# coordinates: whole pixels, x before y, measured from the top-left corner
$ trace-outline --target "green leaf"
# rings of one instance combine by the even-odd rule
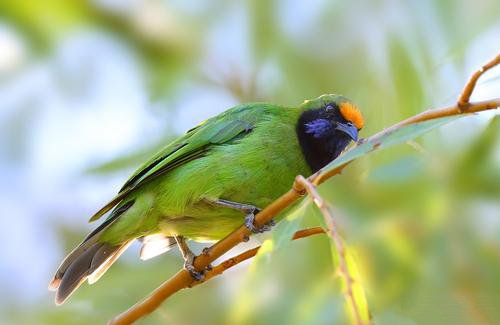
[[[345,299],[346,313],[349,317],[352,324],[357,324],[354,309],[355,305],[361,320],[364,324],[370,324],[371,317],[364,288],[361,279],[359,268],[355,260],[355,250],[350,246],[341,238],[344,252],[344,259],[347,269],[345,275],[341,273],[340,266],[340,254],[333,239],[329,234],[330,242],[330,246],[333,265],[336,277],[340,283],[340,291],[345,294]],[[346,276],[351,280],[351,286],[353,301],[348,295]],[[316,216],[324,221],[323,215],[319,213],[319,209],[315,209]]]
[[[387,134],[375,140],[365,142],[348,151],[335,160],[330,163],[321,170],[323,173],[334,169],[357,158],[361,157],[375,151],[387,148],[413,139],[443,125],[456,120],[462,116],[451,116],[409,125],[403,127]]]
[[[301,295],[302,296],[296,305],[292,308],[293,312],[291,319],[292,319],[292,324],[327,324],[331,323],[342,324],[347,324],[347,318],[343,308],[343,302],[344,298],[338,289],[338,285],[331,276],[325,274],[323,278],[319,278],[317,282]]]
[[[350,150],[323,168],[321,172],[332,170],[346,163],[375,151],[390,147],[413,139],[445,124],[460,118],[460,116],[452,116],[405,126],[392,132],[386,134],[379,138],[361,144]],[[357,310],[360,318],[363,323],[370,323],[370,316],[365,291],[361,282],[359,269],[355,261],[353,249],[344,243],[344,257],[347,269],[346,274],[340,277],[342,289],[346,292],[347,288],[346,277],[352,279],[351,285],[352,297],[346,295],[347,312],[354,324],[356,321],[355,309]],[[331,239],[332,258],[335,267],[339,267],[339,253],[333,239]]]
[[[272,239],[274,243],[274,250],[278,250],[284,247],[291,241],[293,236],[295,232],[299,230],[301,224],[302,216],[306,215],[311,205],[311,201],[309,199],[305,198],[298,204],[294,206],[290,212],[288,212],[281,222],[279,222],[278,226],[272,233]]]
[[[484,130],[473,142],[468,149],[463,152],[459,157],[455,159],[454,163],[451,167],[453,186],[455,192],[470,196],[475,196],[497,200],[500,193],[500,165],[497,158],[495,149],[500,145],[500,116],[495,116]]]
[[[359,314],[361,320],[364,324],[368,324],[370,321],[370,314],[364,288],[362,284],[360,273],[357,265],[354,258],[355,252],[352,247],[349,246],[344,243],[346,267],[347,267],[347,275],[352,281],[351,286],[353,299]],[[355,323],[356,318],[354,314],[354,306],[352,301],[348,296],[346,299],[348,309],[348,313],[353,321],[352,323]],[[343,290],[347,290],[347,285],[344,277],[342,277],[342,282]],[[335,251],[333,255],[338,255],[332,241],[332,249]]]
[[[424,157],[417,155],[408,155],[408,156],[398,159],[373,169],[368,176],[366,180],[373,182],[377,182],[381,184],[394,184],[398,183],[401,184],[409,181],[421,173],[424,167]]]

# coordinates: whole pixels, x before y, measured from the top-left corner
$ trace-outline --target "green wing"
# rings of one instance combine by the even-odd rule
[[[214,146],[227,143],[248,133],[254,128],[257,122],[265,116],[271,105],[258,103],[254,104],[246,104],[237,106],[215,117],[209,119],[205,121],[165,147],[157,153],[137,170],[122,187],[117,196],[91,217],[89,221],[92,222],[98,219],[122,201],[128,194],[159,176],[164,174],[188,162],[203,156]]]

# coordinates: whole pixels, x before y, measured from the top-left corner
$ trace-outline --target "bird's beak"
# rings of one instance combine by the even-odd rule
[[[353,141],[357,142],[358,138],[358,131],[356,127],[356,126],[353,125],[349,123],[350,124],[341,123],[337,123],[336,129],[348,135]]]

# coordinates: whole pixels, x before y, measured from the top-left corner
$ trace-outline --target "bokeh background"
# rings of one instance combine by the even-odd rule
[[[176,271],[183,264],[177,251],[142,263],[137,258],[138,246],[133,246],[96,285],[84,285],[64,306],[55,307],[47,285],[60,260],[93,226],[86,223],[89,216],[112,197],[131,172],[155,150],[200,121],[243,101],[267,101],[291,106],[324,93],[340,93],[352,98],[363,110],[366,120],[363,137],[424,109],[453,103],[471,72],[500,51],[500,4],[499,0],[341,1],[116,0],[73,1],[57,0],[29,1],[1,1],[0,9],[0,324],[101,324],[140,299]],[[354,250],[373,319],[377,324],[500,324],[500,121],[490,112],[461,119],[412,142],[362,158],[320,189],[333,205],[342,236]],[[254,264],[246,263],[202,286],[179,293],[141,323],[145,324],[250,323],[330,324],[347,322],[342,295],[332,281],[335,276],[327,237],[319,236],[295,242]],[[479,100],[500,96],[499,69],[482,78],[472,99]],[[300,219],[306,225],[316,225],[318,221],[312,210]],[[257,238],[232,252],[259,244]]]

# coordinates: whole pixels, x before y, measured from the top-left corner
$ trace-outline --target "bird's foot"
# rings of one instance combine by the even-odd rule
[[[204,280],[205,276],[205,270],[201,271],[199,271],[194,267],[194,263],[195,255],[193,254],[189,254],[185,260],[184,267],[195,281],[200,281]]]
[[[200,281],[204,280],[206,271],[210,271],[213,267],[209,264],[203,271],[199,271],[195,268],[194,263],[196,256],[189,248],[186,242],[186,239],[182,236],[174,236],[175,239],[182,254],[184,261],[184,267],[195,281]],[[205,249],[204,252],[205,254]]]
[[[255,223],[255,214],[259,212],[260,211],[259,209],[255,209],[255,210],[247,214],[245,218],[245,226],[253,233],[262,233],[271,230],[275,223],[274,219],[272,219],[267,223],[261,226],[256,226]]]
[[[255,219],[255,215],[261,211],[260,209],[253,205],[248,204],[244,204],[221,199],[214,201],[208,201],[211,203],[220,206],[235,209],[246,213],[245,222],[245,226],[253,233],[262,233],[270,230],[275,224],[274,220],[269,221],[267,224],[260,226],[256,226],[254,223]],[[245,236],[244,240],[247,241],[246,238]]]

